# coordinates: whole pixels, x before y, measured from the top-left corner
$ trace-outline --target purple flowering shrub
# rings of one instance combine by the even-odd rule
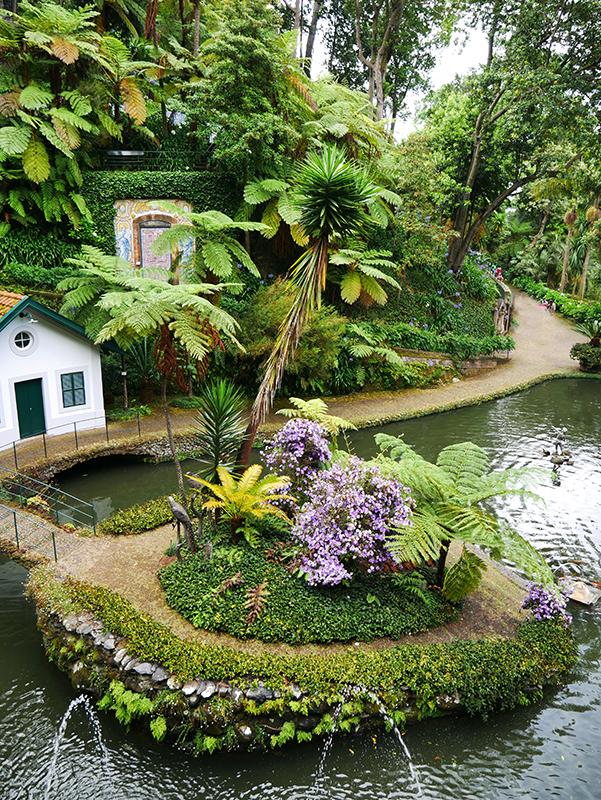
[[[540,621],[561,617],[568,623],[572,622],[572,617],[565,612],[568,598],[568,591],[562,588],[559,595],[557,595],[539,585],[533,584],[529,586],[529,593],[522,605],[522,609],[527,609],[531,611],[531,616]]]
[[[352,455],[347,461],[333,464],[330,469],[315,474],[309,488],[310,499],[302,506],[293,529],[293,539],[302,546],[301,567],[310,585],[335,585],[360,573],[374,573],[382,570],[393,561],[386,544],[386,537],[392,527],[411,524],[412,502],[408,495],[409,490],[393,479],[383,477],[377,466],[368,464]]]
[[[294,418],[285,424],[265,446],[260,455],[269,469],[275,474],[289,477],[292,481],[289,490],[292,494],[306,495],[308,486],[316,472],[323,469],[330,461],[331,455],[324,429],[318,422],[300,418]]]

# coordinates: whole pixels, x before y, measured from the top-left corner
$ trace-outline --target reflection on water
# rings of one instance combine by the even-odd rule
[[[112,515],[116,510],[128,508],[135,504],[178,492],[177,480],[173,462],[153,463],[125,457],[110,457],[96,459],[62,473],[58,480],[61,489],[68,494],[92,504],[98,521],[102,521]],[[183,472],[195,473],[198,469],[198,463],[193,459],[187,459],[181,463]]]
[[[322,777],[314,781],[322,753],[320,743],[310,743],[267,754],[191,758],[187,753],[163,747],[132,730],[129,734],[108,716],[100,715],[103,742],[110,757],[102,768],[97,737],[84,709],[74,709],[58,753],[50,800],[190,800],[205,797],[217,800],[295,800],[322,797],[344,800],[414,797],[416,789],[402,748],[392,733],[335,739],[326,757]],[[487,720],[464,718],[429,721],[412,727],[404,734],[426,798],[470,800],[560,799],[597,800],[601,795],[601,637],[599,633],[600,610],[572,609],[581,658],[568,686],[546,693],[544,701],[534,707],[496,715]],[[540,450],[550,449],[552,426],[565,426],[575,465],[561,468],[561,485],[542,488],[546,506],[514,501],[497,503],[497,511],[544,551],[555,567],[591,578],[601,578],[601,415],[599,404],[601,385],[595,382],[557,381],[493,403],[386,427],[386,432],[401,434],[425,457],[434,458],[440,448],[453,442],[472,439],[490,451],[495,469],[528,464],[548,466]],[[45,660],[31,606],[21,594],[25,571],[5,559],[0,561],[0,752],[2,759],[0,800],[43,800],[57,730],[74,694],[65,678]],[[358,432],[355,446],[362,455],[372,447],[373,431]]]

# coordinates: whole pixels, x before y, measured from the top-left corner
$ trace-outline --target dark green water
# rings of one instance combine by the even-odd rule
[[[100,716],[101,736],[109,758],[104,762],[92,723],[81,706],[74,711],[55,755],[55,737],[70,702],[76,697],[65,678],[44,657],[32,607],[21,592],[26,571],[0,558],[0,800],[68,800],[79,798],[99,800],[189,800],[204,797],[220,800],[292,800],[318,798],[364,800],[412,798],[418,796],[405,757],[393,734],[336,739],[326,757],[320,779],[316,779],[324,748],[317,742],[285,749],[280,753],[192,758],[186,753],[164,748],[117,725],[109,716]],[[461,718],[433,721],[409,728],[405,736],[425,797],[439,800],[505,800],[524,799],[597,800],[601,795],[601,610],[572,610],[581,659],[567,686],[548,693],[536,707],[495,715],[488,720]],[[403,436],[425,456],[432,459],[443,445],[472,438],[490,452],[495,468],[526,464],[546,464],[539,451],[551,442],[551,425],[565,425],[575,466],[562,468],[559,485],[542,487],[547,506],[516,502],[500,505],[498,510],[538,546],[559,570],[600,578],[601,570],[601,382],[556,381],[486,405],[386,427],[387,432]],[[149,490],[145,471],[135,476],[119,474],[116,485],[141,483],[140,492]],[[358,433],[355,446],[361,455],[370,452],[373,430]],[[47,793],[48,770],[54,756],[56,774]],[[99,497],[95,483],[89,498]]]

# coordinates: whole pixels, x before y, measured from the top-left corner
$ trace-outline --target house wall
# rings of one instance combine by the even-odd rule
[[[0,333],[0,449],[20,438],[14,383],[41,378],[46,431],[48,435],[58,435],[73,431],[73,423],[78,422],[77,429],[102,427],[105,423],[99,347],[32,310],[33,318],[39,321],[34,325],[21,318],[14,318]],[[85,404],[64,408],[61,387],[61,374],[84,372]],[[14,338],[21,330],[33,337],[33,344],[24,352],[14,346]]]

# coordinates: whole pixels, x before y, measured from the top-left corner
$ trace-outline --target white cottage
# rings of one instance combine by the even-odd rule
[[[99,347],[86,336],[82,327],[29,297],[10,292],[0,291],[0,449],[9,445],[14,441],[42,434],[56,435],[73,430],[73,422],[77,423],[77,429],[102,427],[105,423]]]

